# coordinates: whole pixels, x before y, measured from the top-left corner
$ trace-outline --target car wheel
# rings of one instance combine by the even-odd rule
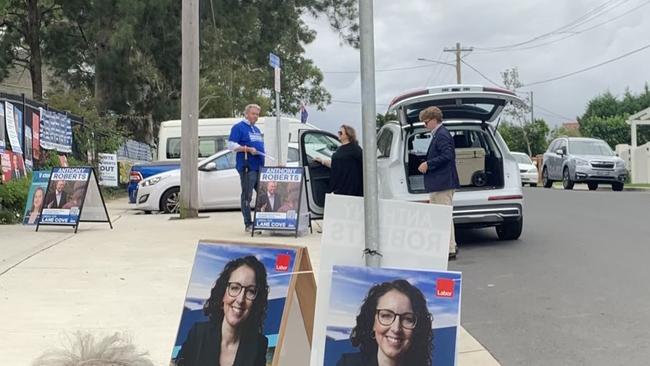
[[[523,228],[523,216],[519,220],[506,222],[503,224],[496,226],[496,230],[499,240],[515,240],[519,238],[522,232]]]
[[[586,184],[588,185],[588,189],[591,191],[597,190],[598,186],[598,184],[599,183],[589,182]]]
[[[563,173],[563,188],[566,190],[572,190],[574,186],[574,182],[571,180],[569,171],[568,167],[565,167]]]
[[[546,167],[543,168],[542,177],[542,182],[544,187],[547,188],[551,188],[553,184],[553,181],[549,179],[548,175],[548,171]]]
[[[165,213],[179,213],[180,187],[172,187],[163,193],[160,203],[161,212],[162,211]]]
[[[537,183],[530,183],[530,187],[537,187]]]
[[[612,190],[615,191],[623,191],[624,187],[624,183],[613,183],[612,186]]]

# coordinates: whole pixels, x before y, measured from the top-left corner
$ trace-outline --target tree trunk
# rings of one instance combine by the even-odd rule
[[[154,123],[153,116],[151,111],[150,111],[146,113],[146,123],[144,131],[145,131],[145,135],[144,137],[145,141],[149,146],[153,146],[154,144]]]
[[[38,0],[27,0],[27,17],[26,42],[30,51],[30,55],[29,68],[32,85],[32,97],[38,101],[43,101],[42,65],[42,61],[40,41],[40,30],[41,24],[40,11],[38,5]]]

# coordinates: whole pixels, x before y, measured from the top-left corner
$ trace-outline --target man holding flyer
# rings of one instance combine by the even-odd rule
[[[252,229],[253,223],[250,210],[250,204],[253,188],[257,193],[257,183],[260,168],[264,166],[264,141],[261,131],[255,125],[259,117],[261,110],[260,106],[256,104],[248,104],[244,110],[245,119],[233,125],[228,141],[228,147],[231,151],[236,152],[236,168],[240,176],[241,190],[241,209],[244,220],[245,230],[249,233]]]

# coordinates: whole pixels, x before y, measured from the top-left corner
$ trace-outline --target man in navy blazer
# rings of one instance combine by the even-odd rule
[[[454,190],[459,187],[459,180],[456,165],[454,140],[450,133],[442,124],[443,116],[442,111],[436,107],[428,107],[420,112],[419,117],[429,131],[431,131],[432,137],[427,153],[427,160],[419,165],[418,170],[424,174],[424,185],[426,190],[430,195],[430,203],[452,206]],[[452,216],[449,252],[449,259],[455,259],[457,251],[454,230],[453,218]]]

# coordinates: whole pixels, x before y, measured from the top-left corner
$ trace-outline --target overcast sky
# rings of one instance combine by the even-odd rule
[[[650,0],[560,0],[551,2],[538,0],[517,1],[513,0],[416,0],[400,1],[378,0],[374,2],[375,50],[377,112],[384,113],[390,100],[405,91],[430,86],[456,83],[455,67],[417,61],[421,57],[454,63],[454,53],[441,51],[446,47],[454,47],[457,41],[464,47],[474,47],[474,51],[464,53],[464,60],[494,82],[502,84],[500,72],[513,67],[518,67],[521,83],[527,84],[545,80],[598,64],[650,44]],[[607,90],[618,96],[622,95],[628,86],[633,93],[642,92],[645,81],[650,80],[650,47],[642,51],[603,66],[564,79],[521,88],[534,93],[535,116],[544,118],[551,126],[572,120],[583,113],[589,100]],[[306,47],[306,53],[325,74],[324,85],[332,95],[333,102],[323,113],[308,105],[309,121],[324,129],[335,130],[341,122],[347,122],[360,129],[361,123],[359,60],[359,51],[341,44],[339,36],[329,29],[325,19],[306,18],[307,24],[318,32],[316,40]],[[490,85],[489,81],[467,66],[462,64],[462,80],[464,84]],[[505,52],[490,52],[486,49],[532,41],[519,46],[507,48]],[[380,71],[386,69],[419,67],[397,71]]]

